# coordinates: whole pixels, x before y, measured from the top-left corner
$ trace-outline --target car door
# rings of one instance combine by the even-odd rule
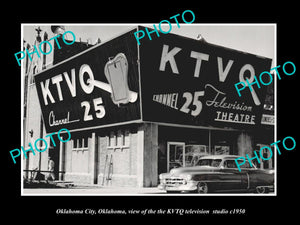
[[[231,192],[232,191],[242,190],[247,189],[248,185],[248,176],[247,171],[242,170],[241,172],[239,171],[237,167],[234,159],[227,159],[229,160],[224,160],[222,167],[221,165],[220,184],[220,189]]]

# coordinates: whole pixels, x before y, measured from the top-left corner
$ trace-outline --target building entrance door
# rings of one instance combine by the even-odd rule
[[[182,167],[185,166],[185,143],[183,142],[168,142],[167,145],[167,169],[168,173],[172,168]]]

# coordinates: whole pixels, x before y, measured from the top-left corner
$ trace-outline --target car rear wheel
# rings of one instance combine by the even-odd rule
[[[262,186],[258,186],[257,188],[256,186],[256,193],[261,194],[268,193],[269,192],[267,187]]]
[[[207,183],[203,182],[199,182],[197,186],[197,193],[199,193],[204,194],[209,193],[209,188]]]

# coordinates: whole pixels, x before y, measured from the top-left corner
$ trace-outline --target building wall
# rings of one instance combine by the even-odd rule
[[[64,180],[79,183],[97,184],[107,186],[120,186],[143,187],[157,186],[158,173],[157,170],[157,125],[153,124],[140,124],[133,127],[132,126],[114,127],[105,130],[100,133],[96,131],[88,138],[88,145],[78,148],[74,148],[74,142],[78,139],[73,139],[65,144],[65,151],[64,156],[59,160],[64,160],[65,165],[61,167],[65,169]]]
[[[93,181],[92,173],[90,171],[92,161],[93,147],[89,148],[86,146],[91,146],[92,142],[93,144],[92,138],[87,138],[88,144],[85,146],[76,146],[75,147],[74,142],[79,141],[79,139],[73,139],[67,142],[66,141],[65,149],[65,153],[64,155],[65,159],[64,161],[65,165],[63,166],[65,169],[64,181],[72,181],[76,183],[92,183]]]
[[[146,123],[143,125],[144,135],[144,154],[143,161],[144,159],[143,165],[144,171],[143,178],[144,176],[143,185],[144,187],[148,187],[157,186],[158,180],[158,125],[153,123]]]
[[[117,146],[109,146],[109,140],[113,135],[101,136],[97,138],[100,142],[98,149],[98,167],[98,184],[104,185],[123,186],[136,186],[137,184],[136,162],[137,142],[137,133],[133,132],[133,133],[128,132],[129,145],[122,146],[119,142]],[[125,130],[118,130],[120,136],[120,132]]]
[[[27,109],[26,115],[27,115],[24,126],[24,141],[23,146],[25,150],[30,148],[29,144],[30,142],[33,147],[34,154],[31,150],[26,153],[27,159],[22,153],[23,161],[23,169],[28,170],[38,169],[41,170],[47,170],[48,162],[48,149],[43,152],[39,152],[34,149],[34,144],[36,139],[40,138],[44,138],[49,144],[50,142],[49,137],[45,139],[46,132],[42,123],[42,116],[38,98],[35,84],[30,84],[28,87]],[[40,146],[42,151],[45,147],[39,144],[44,142],[40,142],[36,144],[39,148]],[[25,177],[27,177],[28,173],[25,173]],[[30,132],[32,132],[32,138],[30,133]]]
[[[51,137],[45,138],[46,132],[43,123],[41,110],[34,81],[34,74],[38,73],[52,65],[53,52],[46,56],[41,54],[39,48],[37,48],[40,56],[39,58],[36,53],[32,55],[32,61],[30,61],[27,54],[23,62],[23,72],[25,80],[24,93],[24,108],[26,111],[24,117],[23,132],[23,145],[24,149],[29,149],[29,142],[34,147],[35,140],[39,138],[44,138],[49,145]],[[48,170],[48,162],[49,148],[43,152],[39,152],[34,149],[34,153],[31,151],[27,152],[27,159],[23,155],[23,170],[29,170],[38,169],[44,171]],[[30,53],[34,50],[28,43],[26,47]],[[40,43],[36,38],[34,45],[38,46]],[[41,32],[41,36],[45,38],[45,32]],[[24,173],[24,177],[29,177],[29,173]],[[32,138],[29,131],[33,131]],[[50,41],[53,46],[54,40]],[[42,151],[43,148],[44,150],[44,146],[40,146]],[[47,48],[47,53],[49,50]],[[47,173],[42,173],[45,175]]]

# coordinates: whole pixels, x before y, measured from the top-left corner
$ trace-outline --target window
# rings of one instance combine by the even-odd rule
[[[218,167],[222,160],[220,159],[200,159],[197,164],[197,166],[207,166]]]
[[[225,169],[226,168],[237,168],[237,166],[235,162],[235,160],[225,160],[223,165]]]
[[[228,146],[223,146],[215,145],[215,155],[229,155],[230,153],[230,147]]]
[[[239,160],[238,159],[238,163],[240,166],[238,167],[242,168],[256,168],[255,164],[254,166],[253,164],[252,162],[252,167],[250,165],[248,161],[247,161],[243,164],[241,164],[245,161]]]
[[[129,148],[130,144],[130,134],[129,130],[126,130],[124,136],[124,146],[128,146]]]
[[[224,168],[233,168],[237,169],[238,168],[236,163],[235,160],[225,160],[223,164]],[[238,164],[241,165],[238,167],[243,168],[251,168],[250,164],[246,161],[245,163],[243,160],[238,160]]]
[[[117,139],[116,146],[124,146],[125,141],[124,140],[124,136],[122,131],[120,130],[118,130],[117,135]]]
[[[72,153],[72,172],[87,173],[88,173],[88,159],[89,155],[88,146],[88,138],[79,138],[73,140]]]
[[[130,144],[130,133],[127,129],[126,131],[118,130],[119,131],[115,132],[112,131],[108,137],[108,148],[129,148]]]
[[[71,149],[76,150],[88,150],[88,139],[86,138],[80,138],[78,139],[74,139],[73,142],[73,148]]]
[[[110,132],[110,134],[108,138],[108,147],[112,147],[116,146],[116,137],[114,133],[115,132]]]

